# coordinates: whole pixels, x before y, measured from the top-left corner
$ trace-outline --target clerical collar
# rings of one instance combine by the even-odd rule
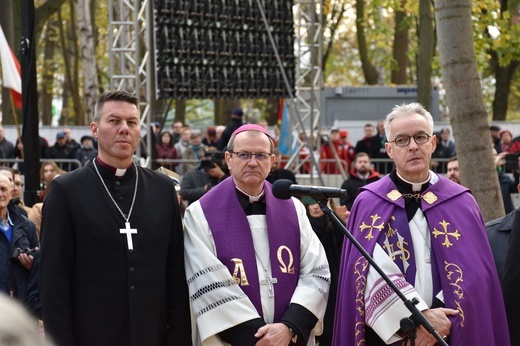
[[[398,179],[402,180],[402,181],[410,186],[412,192],[419,192],[425,190],[428,186],[430,179],[430,174],[428,174],[428,178],[423,182],[417,183],[410,182],[405,179],[399,175],[399,174],[396,170],[396,175]]]
[[[264,195],[264,190],[262,190],[260,194],[257,196],[252,196],[248,194],[242,190],[237,186],[235,186],[238,191],[243,195],[248,198],[250,203],[254,203],[260,201]]]
[[[120,177],[124,176],[128,168],[130,168],[133,164],[134,163],[130,163],[130,164],[127,168],[123,169],[116,168],[108,164],[101,160],[99,156],[96,157],[96,162],[100,164],[102,166],[106,168],[112,172],[116,177]]]

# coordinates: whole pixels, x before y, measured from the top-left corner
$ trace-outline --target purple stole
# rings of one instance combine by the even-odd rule
[[[260,285],[254,246],[250,227],[245,213],[238,199],[233,178],[229,177],[212,189],[199,200],[213,236],[216,248],[217,256],[222,263],[227,266],[230,273],[234,273],[237,259],[241,260],[245,272],[241,274],[243,279],[247,275],[247,284],[242,280],[240,287],[254,305],[260,316],[263,316],[259,289]],[[275,198],[272,194],[272,185],[265,181],[264,186],[266,202],[266,217],[270,254],[270,264],[272,276],[278,280],[274,286],[275,311],[274,322],[278,322],[289,305],[299,279],[300,261],[300,237],[299,224],[294,203],[290,200],[283,200]]]
[[[504,305],[501,296],[501,289],[479,209],[469,190],[439,175],[439,181],[421,194],[432,192],[438,199],[429,205],[425,200],[421,200],[421,208],[427,219],[430,227],[434,295],[439,287],[443,290],[445,307],[460,310],[457,316],[448,316],[452,323],[450,338],[450,345],[509,345],[509,339]],[[413,260],[413,250],[403,196],[393,200],[388,196],[390,192],[398,189],[387,175],[377,182],[368,185],[360,189],[360,193],[355,202],[348,223],[348,229],[371,255],[376,243],[382,244],[386,233],[396,229],[404,239],[410,238],[407,250],[411,251],[410,266],[405,272],[401,261],[397,255],[395,262],[405,275],[406,281],[413,285],[416,269]],[[365,312],[364,293],[369,264],[349,241],[345,241],[342,255],[336,311],[333,345],[338,346],[360,344],[365,341]],[[366,237],[371,230],[373,237]],[[401,345],[402,341],[394,344]]]

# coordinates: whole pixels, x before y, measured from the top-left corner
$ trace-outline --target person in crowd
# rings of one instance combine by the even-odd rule
[[[456,156],[455,156],[451,158],[450,158],[447,164],[447,178],[452,181],[458,184],[461,184],[459,167],[458,160]]]
[[[84,165],[90,160],[94,159],[97,155],[98,151],[94,147],[93,136],[83,135],[80,140],[81,146],[77,149],[76,154],[76,159],[80,162],[82,166]]]
[[[11,158],[15,157],[13,155],[14,147],[13,143],[7,140],[4,135],[5,135],[5,131],[3,127],[3,126],[0,125],[0,158]]]
[[[80,144],[72,137],[72,133],[70,129],[68,128],[64,128],[63,131],[66,135],[66,141],[67,145],[71,148],[71,151],[75,153],[80,147]]]
[[[432,155],[432,158],[437,159],[448,159],[454,156],[454,155],[450,154],[452,153],[451,149],[447,146],[442,145],[441,133],[439,132],[434,132],[434,133],[436,140],[436,146],[434,151]]]
[[[219,139],[218,144],[218,151],[225,151],[228,142],[230,138],[232,133],[238,128],[244,124],[243,117],[244,114],[242,109],[238,108],[232,110],[231,118],[230,122],[223,131]]]
[[[506,163],[506,157],[508,154],[508,152],[502,152],[497,154],[496,148],[493,148],[493,152],[495,159],[495,164],[497,168],[498,175],[501,191],[504,207],[506,214],[511,212],[514,210],[514,206],[511,194],[517,192],[517,188],[516,188],[518,181],[517,182],[507,174],[505,173],[503,168]],[[515,157],[517,166],[518,168],[519,159]]]
[[[25,211],[28,215],[31,209],[31,208],[25,205],[23,199],[23,190],[24,184],[22,181],[21,172],[17,169],[13,169],[13,173],[14,185],[12,196],[13,196],[12,201],[13,199],[14,204],[21,206]]]
[[[53,176],[57,173],[62,173],[66,172],[59,168],[57,164],[52,160],[47,160],[42,163],[40,170],[41,189],[44,190],[47,185],[50,184],[50,180],[51,182]]]
[[[40,136],[39,139],[39,159],[47,159],[49,156],[49,146],[48,142],[45,138]],[[15,148],[13,150],[13,158],[20,159],[24,159],[24,148],[22,138],[18,137]],[[25,174],[24,162],[18,162],[18,168],[22,174]]]
[[[331,283],[329,293],[329,302],[325,313],[324,322],[324,329],[322,334],[315,338],[320,346],[328,346],[332,345],[332,340],[335,308],[335,304],[338,286],[338,280],[342,246],[344,237],[343,231],[335,226],[325,214],[317,202],[308,196],[304,196],[302,201],[306,206],[307,214],[312,228],[320,240],[325,250],[329,266],[331,277]],[[331,210],[335,209],[333,200],[329,199],[328,205]]]
[[[388,140],[385,147],[396,168],[387,176],[362,188],[351,211],[347,228],[381,268],[408,299],[417,298],[417,307],[438,333],[450,345],[474,344],[483,345],[509,345],[509,336],[501,290],[479,208],[469,190],[429,170],[431,157],[437,143],[433,134],[434,125],[432,115],[417,103],[397,105],[386,117],[385,130]],[[342,258],[335,320],[334,345],[401,345],[409,342],[408,335],[400,329],[400,320],[411,315],[410,311],[351,242],[345,242]],[[437,340],[422,327],[416,329],[415,345],[435,345]]]
[[[176,151],[179,158],[183,158],[185,150],[190,146],[191,139],[191,135],[192,133],[190,127],[186,126],[182,129],[181,137],[178,142],[174,144],[174,147]],[[176,167],[176,172],[182,174],[185,172],[184,163],[180,162]]]
[[[54,145],[49,148],[49,158],[53,159],[66,160],[75,159],[76,148],[67,142],[67,136],[66,132],[62,131],[56,134],[56,141]],[[57,162],[57,165],[62,169],[68,171],[71,167],[69,162]]]
[[[216,128],[215,126],[209,126],[207,127],[205,136],[202,140],[202,144],[206,146],[207,147],[213,147],[217,148],[218,146],[218,142]]]
[[[372,141],[368,140],[374,136],[374,127],[372,124],[368,123],[364,125],[364,137],[356,143],[355,152],[356,154],[361,152],[370,153],[371,151],[371,142]]]
[[[499,126],[495,125],[490,125],[489,130],[490,128],[490,133],[492,141],[494,147],[497,151],[497,153],[500,153],[501,152],[500,143],[500,135],[501,129]]]
[[[159,138],[159,142],[156,146],[156,155],[157,159],[162,160],[175,160],[179,158],[173,142],[173,138],[171,133],[167,131],[163,131]],[[159,162],[157,166],[162,166],[170,170],[175,171],[175,166],[177,166],[178,162]]]
[[[340,130],[336,127],[332,127],[328,138],[324,136],[324,140],[321,145],[321,164],[320,166],[321,172],[328,174],[340,174],[343,172],[348,172],[349,163],[351,162],[351,156],[353,159],[353,152],[349,152],[347,147],[343,143],[340,137]]]
[[[271,167],[271,169],[266,179],[269,183],[273,184],[276,180],[281,179],[286,179],[290,180],[294,184],[298,184],[294,173],[288,169],[282,168],[281,163],[282,159],[282,155],[278,149],[274,149],[273,152],[275,159]]]
[[[364,152],[359,152],[354,159],[353,168],[351,169],[349,177],[342,183],[341,188],[347,190],[347,197],[340,197],[340,205],[345,205],[348,211],[350,211],[355,200],[359,193],[359,188],[376,181],[380,179],[379,172],[372,169],[369,155]]]
[[[172,127],[172,143],[175,144],[181,139],[183,130],[184,129],[184,125],[182,121],[177,120],[173,122]]]
[[[196,319],[196,340],[204,345],[288,345],[292,341],[299,345],[315,345],[314,336],[323,330],[323,317],[326,309],[330,280],[330,274],[326,254],[307,217],[304,205],[296,198],[285,200],[275,198],[272,193],[272,185],[265,180],[275,159],[272,154],[274,146],[271,136],[264,128],[255,124],[248,124],[240,127],[231,134],[225,158],[231,177],[223,181],[187,208],[184,219],[185,227],[185,249],[187,278],[191,298],[192,312]]]
[[[6,175],[0,173],[0,264],[0,291],[8,295],[21,301],[25,299],[29,275],[34,253],[37,249],[39,245],[34,224],[22,214],[17,206],[10,204],[11,198],[12,183]]]
[[[223,125],[220,125],[216,126],[216,138],[217,146],[216,146],[218,149],[218,143],[222,135],[222,134],[226,128],[227,127]]]
[[[180,187],[180,193],[183,200],[187,201],[189,205],[199,199],[205,194],[229,176],[228,172],[222,164],[223,158],[218,157],[221,153],[217,152],[213,149],[208,149],[204,154],[198,166],[187,172],[183,177]]]
[[[50,191],[44,202],[41,230],[41,259],[38,279],[42,312],[46,335],[50,335],[58,345],[191,345],[191,327],[187,286],[184,267],[182,223],[174,185],[168,177],[133,163],[133,155],[140,141],[140,117],[137,97],[125,91],[107,91],[100,95],[96,103],[93,120],[90,126],[93,135],[98,141],[98,156],[85,166],[52,180]]]
[[[200,132],[193,132],[191,135],[190,143],[184,152],[182,157],[184,162],[183,165],[184,170],[183,173],[185,173],[190,170],[194,169],[198,164],[200,159],[203,157],[205,152],[207,152],[208,149],[209,148],[202,144],[202,137]]]
[[[12,299],[7,295],[0,293],[0,345],[5,346],[51,346],[54,344],[49,340],[44,340],[38,328],[38,324],[34,322],[34,318],[30,315],[22,304]]]
[[[378,120],[377,125],[377,134],[369,139],[370,143],[370,149],[369,156],[373,159],[390,159],[386,151],[385,146],[387,139],[384,126],[384,120]],[[386,174],[391,172],[393,165],[391,162],[386,163],[384,162],[380,162],[377,167],[377,171],[378,171],[382,174]]]
[[[15,185],[14,169],[11,168],[6,166],[0,166],[0,173],[8,178],[10,182],[11,188],[10,192],[11,198],[9,202],[10,206],[17,209],[24,217],[28,217],[28,213],[27,211],[20,202],[20,198],[18,197],[17,196],[17,189]]]
[[[520,242],[520,209],[517,209],[506,216],[500,224],[495,234],[497,243],[492,245],[497,245],[497,253],[500,257],[500,252],[506,252],[505,262],[503,270],[502,285],[503,296],[505,303],[507,315],[507,321],[509,328],[511,345],[519,345],[520,343],[520,314],[518,309],[520,309],[520,302],[518,299],[518,295],[520,284],[520,267],[518,264],[520,260],[519,252]],[[511,231],[507,232],[509,222],[511,222]],[[520,193],[520,184],[518,187]],[[497,261],[497,266],[500,264]],[[498,229],[504,229],[501,231]],[[498,256],[497,260],[500,260]]]
[[[500,132],[500,152],[510,152],[510,148],[512,144],[513,138],[512,132],[506,129]]]
[[[449,157],[453,157],[456,156],[456,151],[455,144],[451,138],[451,132],[449,128],[442,128],[440,132],[440,139],[441,139],[440,143],[442,147],[446,148],[446,150],[449,154]]]
[[[339,134],[342,142],[344,152],[345,150],[347,154],[346,156],[347,160],[347,171],[351,170],[351,165],[353,161],[355,154],[355,147],[350,143],[349,138],[349,134],[347,130],[340,130]]]
[[[513,228],[513,224],[515,217],[520,221],[520,216],[515,216],[520,213],[520,209],[515,209],[504,216],[500,218],[490,221],[485,224],[488,238],[493,255],[499,279],[502,282],[504,275],[504,271],[507,255],[507,251],[510,240],[510,236]],[[520,183],[516,186],[518,194],[520,192]],[[517,224],[517,230],[519,225]]]

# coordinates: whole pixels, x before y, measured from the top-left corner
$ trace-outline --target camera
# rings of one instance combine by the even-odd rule
[[[28,256],[34,256],[37,251],[36,249],[30,249],[28,248],[24,249],[18,248],[14,248],[11,253],[11,258],[13,259],[17,259],[20,254],[25,254]]]
[[[215,167],[214,162],[212,159],[205,159],[207,158],[200,160],[200,168],[206,170],[206,171]]]
[[[203,157],[200,162],[200,168],[203,169],[208,170],[215,167],[216,162],[217,166],[221,167],[222,161],[225,157],[225,156],[224,152],[216,151],[205,151]]]
[[[505,156],[505,167],[506,171],[510,172],[519,169],[519,154],[508,154],[506,155]]]

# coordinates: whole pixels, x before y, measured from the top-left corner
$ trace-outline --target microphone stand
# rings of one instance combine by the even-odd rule
[[[313,194],[312,198],[317,201],[321,209],[338,229],[341,229],[346,236],[350,241],[370,264],[379,274],[404,303],[411,313],[411,316],[401,319],[400,324],[402,330],[408,333],[411,346],[415,346],[415,335],[416,329],[419,325],[423,325],[428,332],[433,335],[440,345],[449,346],[446,342],[437,332],[421,311],[418,310],[416,306],[419,302],[416,298],[408,299],[397,287],[363,247],[347,229],[343,223],[332,211],[327,205],[328,197],[324,195],[320,198]]]

